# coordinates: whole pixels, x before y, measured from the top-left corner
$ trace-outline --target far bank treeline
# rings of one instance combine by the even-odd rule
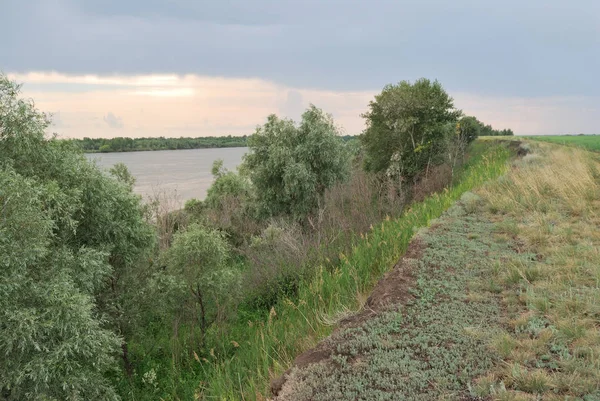
[[[242,147],[247,147],[248,135],[234,136],[229,135],[217,137],[213,136],[209,137],[198,137],[194,138],[182,137],[177,138],[157,137],[127,138],[129,137],[103,138],[95,138],[71,139],[65,140],[71,142],[81,149],[86,153],[94,153],[146,151],[194,149],[215,148]],[[346,141],[353,137],[352,136],[346,135],[341,138]]]
[[[126,137],[106,138],[93,138],[85,137],[82,139],[68,139],[86,153],[109,152],[122,152],[145,151],[168,150],[198,149],[209,148],[248,147],[248,136],[233,136],[229,135],[218,137],[199,137],[193,138],[181,137],[177,138],[155,137],[130,138]],[[469,117],[473,126],[477,131],[477,136],[500,136],[514,135],[511,129],[495,130],[490,125],[486,125],[473,117]],[[350,135],[345,135],[340,138],[346,142],[355,137]]]
[[[130,138],[124,137],[108,138],[96,138],[70,139],[70,141],[82,149],[85,153],[104,152],[122,152],[141,151],[174,150],[212,148],[239,147],[247,147],[247,136],[233,136],[229,135],[218,137],[203,137],[189,138],[183,137],[177,138],[155,137]]]
[[[80,146],[48,136],[49,118],[35,108],[33,101],[21,98],[19,86],[0,74],[0,400],[115,400],[266,399],[270,374],[300,351],[298,344],[286,344],[286,333],[300,326],[293,318],[285,330],[266,337],[259,330],[278,318],[283,306],[297,301],[301,290],[311,284],[320,270],[335,271],[375,224],[400,216],[410,204],[456,183],[475,155],[493,146],[489,142],[473,143],[485,125],[455,108],[452,99],[438,82],[425,79],[386,86],[364,113],[366,128],[359,140],[343,141],[332,116],[311,104],[298,122],[273,115],[247,139],[248,153],[238,171],[226,171],[218,161],[213,168],[214,181],[205,200],[189,201],[183,210],[170,211],[159,197],[146,202],[132,192],[135,180],[121,163],[105,173],[85,157]],[[289,354],[265,355],[265,342],[283,345]]]

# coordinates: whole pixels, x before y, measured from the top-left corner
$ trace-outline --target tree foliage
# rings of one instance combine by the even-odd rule
[[[475,117],[471,116],[464,116],[459,120],[461,135],[465,137],[472,138],[474,134],[475,137],[482,136],[513,136],[514,132],[510,129],[506,129],[500,130],[493,129],[491,125],[487,125],[482,122]]]
[[[458,137],[457,139],[462,143],[469,144],[475,140],[481,133],[481,128],[482,124],[474,117],[470,116],[463,116],[458,122],[456,126],[456,133]]]
[[[420,79],[412,83],[403,81],[396,85],[387,85],[369,106],[369,111],[363,115],[366,120],[367,126],[362,138],[366,154],[366,168],[371,171],[387,171],[406,178],[413,177],[431,163],[435,163],[444,151],[445,138],[448,133],[447,124],[456,122],[460,112],[454,109],[453,100],[445,91],[439,82],[426,79]]]
[[[119,181],[126,185],[132,191],[136,181],[134,176],[130,173],[126,165],[120,162],[121,163],[116,163],[113,167],[109,169],[110,174],[114,177]]]
[[[239,198],[242,201],[248,200],[251,195],[251,185],[247,178],[234,172],[230,171],[223,167],[223,160],[219,159],[213,163],[211,172],[214,178],[214,182],[208,190],[204,204],[209,207],[222,210],[224,201],[229,197]]]
[[[19,86],[0,75],[0,255],[0,373],[0,391],[7,399],[72,399],[101,400],[118,398],[104,378],[105,372],[116,366],[113,356],[121,340],[123,322],[127,321],[122,278],[136,268],[138,259],[152,243],[152,230],[143,220],[139,197],[132,194],[129,184],[120,182],[103,173],[69,143],[47,138],[45,134],[50,119],[35,109],[33,102],[19,98]]]
[[[245,157],[244,166],[255,188],[259,206],[262,216],[288,215],[301,219],[313,211],[325,190],[346,177],[349,170],[349,160],[342,141],[338,136],[339,132],[331,116],[312,105],[302,115],[301,121],[297,126],[292,120],[280,119],[274,115],[269,116],[267,123],[257,129],[249,139],[249,152]]]
[[[208,325],[217,312],[218,307],[231,295],[232,286],[236,285],[237,271],[227,264],[230,256],[230,247],[223,234],[216,230],[195,223],[190,225],[187,229],[176,234],[172,246],[163,256],[171,274],[181,279],[194,297],[200,310],[199,317],[202,332],[205,333]]]

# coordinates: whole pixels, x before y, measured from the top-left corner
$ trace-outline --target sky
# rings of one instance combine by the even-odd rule
[[[365,128],[361,114],[384,85],[423,77],[439,80],[454,99],[456,107],[497,128],[511,128],[518,134],[599,133],[600,97],[600,2],[596,0],[505,0],[501,1],[479,0],[194,0],[2,0],[0,23],[0,70],[23,85],[23,94],[34,99],[38,108],[53,115],[52,131],[63,137],[217,136],[250,134],[273,113],[297,120],[310,102],[332,114],[343,132],[356,135]]]

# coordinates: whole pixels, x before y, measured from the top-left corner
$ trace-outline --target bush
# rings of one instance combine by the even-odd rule
[[[242,202],[246,202],[250,199],[251,193],[251,186],[247,178],[235,173],[229,171],[223,167],[223,160],[219,159],[213,163],[212,170],[214,181],[210,188],[208,189],[205,204],[209,207],[215,209],[222,209],[227,198],[239,198]]]
[[[244,276],[246,304],[256,308],[269,308],[282,294],[293,295],[298,281],[303,274],[311,252],[315,251],[311,236],[307,233],[296,223],[280,220],[271,222],[259,235],[252,237],[251,243],[241,249],[241,253],[245,256],[248,266]]]
[[[290,120],[282,120],[274,115],[269,116],[267,123],[258,129],[249,139],[249,152],[245,157],[244,166],[255,188],[260,213],[264,217],[288,215],[300,221],[317,208],[320,199],[326,189],[347,177],[350,161],[332,118],[321,110],[312,105],[303,115],[299,126]]]
[[[195,198],[193,198],[186,201],[184,207],[185,211],[193,216],[200,216],[205,209],[205,205],[204,202]]]
[[[412,178],[427,167],[438,163],[446,149],[447,124],[456,122],[460,112],[454,109],[453,100],[437,81],[432,82],[424,78],[412,83],[404,80],[397,85],[387,85],[369,106],[370,110],[363,115],[366,120],[367,128],[362,136],[362,141],[365,147],[366,157],[365,168],[375,172],[385,172],[389,175],[408,179]]]
[[[232,295],[238,292],[235,287],[239,284],[239,273],[228,264],[231,249],[223,234],[216,230],[194,223],[188,226],[186,230],[176,233],[171,247],[164,253],[163,258],[168,268],[169,273],[181,279],[194,297],[199,313],[197,314],[202,333],[206,333],[209,324],[222,314],[226,303],[235,299]]]
[[[152,230],[144,221],[139,197],[131,193],[130,187],[103,173],[86,159],[71,143],[46,138],[45,131],[49,124],[48,117],[36,110],[32,102],[18,98],[20,87],[0,75],[0,203],[2,207],[0,222],[0,338],[0,393],[11,399],[116,399],[115,393],[103,377],[107,370],[117,366],[113,357],[120,343],[124,362],[128,366],[126,345],[117,335],[127,336],[133,312],[128,307],[127,281],[140,266],[138,262],[152,244]],[[135,280],[138,287],[144,283]]]

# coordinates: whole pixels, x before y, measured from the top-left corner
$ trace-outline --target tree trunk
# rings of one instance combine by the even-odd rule
[[[133,374],[133,369],[128,353],[128,346],[126,341],[123,341],[121,345],[122,353],[122,357],[126,373],[129,378],[131,378]]]
[[[202,293],[198,284],[196,288],[196,293],[197,301],[200,307],[200,320],[202,336],[204,337],[206,330],[206,317],[205,306],[203,300]]]

